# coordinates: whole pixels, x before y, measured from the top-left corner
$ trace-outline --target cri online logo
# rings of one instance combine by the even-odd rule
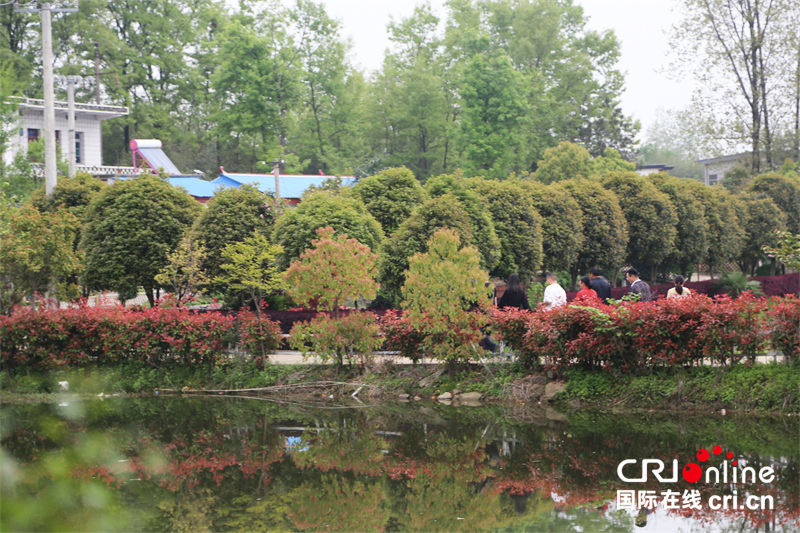
[[[665,463],[658,459],[642,459],[640,477],[627,477],[622,470],[629,464],[635,464],[639,461],[633,458],[620,462],[617,472],[620,479],[625,482],[636,483],[643,483],[647,481],[649,466],[653,464],[652,473],[659,482],[678,483],[678,460],[673,458],[671,475],[667,476],[662,475],[666,468]],[[756,482],[756,470],[751,467],[738,468],[738,460],[732,460],[730,469],[727,461],[723,461],[721,468],[707,466],[705,470],[705,483]],[[704,471],[700,464],[692,462],[685,465],[680,471],[683,478],[686,482],[694,484],[702,479]],[[775,477],[773,467],[762,467],[758,472],[758,477],[762,483],[771,483]],[[696,457],[701,464],[708,461],[711,455],[707,449],[702,448],[697,451]],[[715,455],[719,455],[723,452],[721,446],[713,446],[711,452]],[[729,460],[733,459],[733,452],[727,452],[724,456]]]

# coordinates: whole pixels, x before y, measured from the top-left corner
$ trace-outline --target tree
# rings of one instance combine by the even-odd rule
[[[32,205],[41,211],[53,213],[62,208],[76,216],[82,222],[89,205],[94,198],[106,186],[103,182],[86,172],[77,172],[74,177],[60,176],[56,185],[51,194],[47,195],[43,187],[33,192],[30,200]]]
[[[404,299],[403,304],[408,311],[408,321],[425,336],[424,345],[434,357],[447,362],[452,375],[454,369],[452,362],[467,361],[480,351],[480,321],[476,319],[473,308],[484,309],[488,306],[488,292],[484,285],[489,274],[479,267],[480,258],[476,248],[469,246],[461,248],[458,233],[448,228],[442,228],[433,234],[427,244],[428,252],[416,254],[409,259],[409,268],[402,291]]]
[[[213,280],[222,274],[221,265],[223,261],[222,250],[230,244],[243,241],[257,231],[266,237],[270,236],[274,220],[267,208],[273,203],[269,195],[260,192],[254,186],[247,184],[237,188],[224,188],[217,190],[214,197],[208,202],[207,207],[197,219],[192,230],[198,242],[206,251],[203,267],[206,276],[212,281],[211,288],[217,290],[221,289]],[[281,206],[277,204],[276,209],[281,210]]]
[[[794,235],[789,232],[782,232],[778,231],[776,234],[778,242],[776,247],[766,247],[762,250],[769,256],[775,258],[790,268],[800,269],[800,234]]]
[[[182,236],[191,226],[203,208],[186,193],[175,188],[161,178],[146,173],[134,179],[122,181],[104,189],[89,205],[82,233],[81,248],[86,252],[86,269],[83,276],[84,284],[92,290],[113,290],[124,293],[134,292],[139,286],[143,287],[151,305],[155,303],[155,292],[159,285],[154,278],[166,264],[168,252],[176,248]]]
[[[355,196],[359,197],[373,217],[380,223],[385,234],[389,236],[407,219],[413,210],[427,198],[427,193],[410,170],[404,167],[386,169],[375,175],[360,180],[352,189]]]
[[[408,258],[417,253],[427,251],[428,240],[439,229],[447,227],[458,234],[462,244],[466,246],[474,242],[474,235],[468,214],[458,199],[451,195],[446,195],[430,199],[416,209],[411,215],[386,242],[381,251],[379,266],[379,278],[382,296],[395,306],[401,303],[401,291],[408,268]]]
[[[572,271],[584,242],[583,228],[584,220],[583,214],[579,204],[568,190],[558,183],[545,186],[537,182],[529,180],[522,182],[532,199],[532,205],[541,216],[542,224],[543,257],[542,266],[546,271],[553,272],[559,270]]]
[[[295,208],[289,211],[277,220],[273,232],[273,241],[281,245],[283,252],[279,259],[281,266],[286,267],[303,253],[306,249],[311,248],[317,229],[331,226],[336,233],[348,235],[373,250],[378,250],[382,243],[384,234],[379,223],[367,210],[363,203],[358,199],[335,195],[327,191],[319,191],[308,196]]]
[[[683,21],[675,30],[675,44],[681,63],[691,68],[706,92],[706,106],[723,124],[726,131],[739,134],[733,141],[747,141],[751,155],[751,167],[754,174],[760,170],[762,149],[769,169],[775,168],[773,140],[775,132],[786,126],[780,120],[786,115],[780,107],[795,97],[790,84],[783,83],[783,79],[793,71],[786,67],[785,49],[792,46],[792,40],[786,37],[793,33],[792,20],[796,19],[796,3],[792,0],[775,0],[767,2],[756,0],[682,0]],[[685,39],[685,35],[693,35],[693,39]],[[719,103],[724,102],[728,109],[723,108]]]
[[[688,276],[690,266],[701,263],[707,254],[708,248],[708,227],[704,205],[702,201],[695,197],[682,179],[673,177],[666,173],[660,172],[647,177],[662,192],[669,196],[677,216],[675,246],[664,262],[676,264],[680,272],[684,277]]]
[[[796,233],[800,232],[800,179],[773,173],[769,174],[763,174],[755,177],[747,189],[751,193],[762,196],[767,196],[782,210],[786,217],[786,227],[789,232]]]
[[[542,247],[543,243],[542,218],[534,207],[530,194],[516,181],[507,180],[503,182],[475,179],[472,184],[474,189],[487,203],[500,243],[500,258],[496,266],[490,271],[491,275],[507,279],[510,274],[518,272],[523,279],[533,279],[542,264]]]
[[[643,177],[629,171],[618,171],[606,175],[603,179],[602,185],[616,194],[629,228],[629,239],[626,258],[628,262],[640,262],[650,266],[650,281],[655,282],[658,268],[673,250],[675,245],[677,218],[674,207],[668,196],[660,191]]]
[[[451,195],[457,198],[469,216],[473,235],[473,243],[481,253],[481,267],[491,271],[499,261],[501,253],[500,244],[489,209],[485,200],[469,188],[461,173],[458,170],[455,174],[432,177],[426,182],[426,189],[430,197],[438,197],[444,195]]]
[[[686,180],[685,184],[692,195],[703,203],[708,231],[708,246],[706,255],[703,261],[711,270],[712,279],[714,274],[714,270],[722,267],[725,263],[733,261],[740,255],[744,242],[744,230],[733,206],[732,195],[722,188],[706,186],[699,182]]]
[[[234,242],[226,245],[221,254],[223,262],[220,267],[223,273],[216,278],[217,283],[225,284],[233,290],[246,292],[255,308],[258,315],[261,316],[262,302],[265,296],[281,287],[281,277],[276,258],[282,251],[280,246],[270,244],[267,238],[255,229],[252,235],[240,242]]]
[[[472,57],[463,73],[460,90],[462,108],[458,134],[459,146],[465,153],[468,171],[474,174],[485,174],[494,178],[505,177],[511,170],[516,151],[520,148],[522,140],[521,131],[526,121],[527,113],[524,78],[519,72],[515,71],[508,56],[501,51],[490,48],[488,39],[477,41],[473,46],[484,49]]]
[[[751,195],[743,195],[738,198],[743,204],[746,216],[742,221],[745,235],[744,244],[737,261],[743,274],[754,275],[757,264],[767,257],[762,249],[773,248],[778,245],[778,232],[784,231],[786,226],[784,222],[785,216],[772,200],[766,197],[759,197]]]
[[[195,295],[201,287],[208,283],[209,279],[203,272],[203,264],[206,254],[205,249],[197,243],[196,238],[189,232],[184,235],[176,249],[167,255],[167,263],[155,277],[156,281],[163,287],[171,288],[178,306],[186,299]]]
[[[37,295],[53,297],[60,297],[66,295],[64,283],[82,269],[82,254],[74,250],[73,243],[80,224],[77,218],[64,210],[60,210],[55,213],[41,213],[28,204],[18,208],[11,208],[4,223],[8,224],[7,230],[0,234],[0,312],[5,313],[14,305],[21,303],[24,297]]]
[[[283,276],[290,295],[294,300],[304,306],[314,304],[318,308],[333,312],[335,320],[339,318],[339,308],[347,302],[355,300],[360,297],[367,299],[374,299],[378,285],[375,281],[377,255],[371,252],[369,247],[344,234],[336,236],[333,228],[327,227],[315,230],[318,238],[312,241],[313,248],[306,250],[299,259],[293,262]]]
[[[619,151],[612,148],[606,148],[602,156],[592,159],[592,169],[591,176],[600,177],[616,172],[634,171],[637,168],[635,163],[623,160]]]
[[[579,251],[577,260],[573,265],[571,271],[573,287],[579,272],[586,272],[592,267],[597,266],[606,272],[616,272],[626,256],[629,236],[629,227],[615,192],[604,188],[599,182],[586,179],[573,179],[562,182],[567,191],[577,202],[581,210],[583,223],[582,230],[584,244]]]
[[[581,177],[587,178],[591,175],[593,166],[589,152],[584,148],[568,141],[563,141],[556,147],[547,149],[538,165],[533,179],[545,184]]]

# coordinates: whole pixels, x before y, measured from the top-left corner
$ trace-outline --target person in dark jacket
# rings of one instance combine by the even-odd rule
[[[502,296],[497,303],[497,308],[512,307],[522,310],[529,310],[530,306],[524,290],[521,285],[517,274],[511,274],[508,280],[508,284],[506,289]]]
[[[588,276],[591,282],[590,288],[594,290],[599,298],[605,303],[608,303],[608,300],[611,296],[611,284],[602,276],[602,272],[598,266],[590,268]]]
[[[640,294],[640,301],[645,302],[651,302],[651,289],[648,284],[640,279],[638,271],[634,268],[629,268],[626,274],[627,279],[630,284],[630,294]]]

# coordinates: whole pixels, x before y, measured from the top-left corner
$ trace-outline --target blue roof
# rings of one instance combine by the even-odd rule
[[[239,187],[243,184],[253,184],[261,192],[275,193],[275,179],[273,174],[246,174],[225,172],[211,182],[217,186]],[[304,192],[311,186],[320,186],[324,181],[337,177],[329,175],[280,175],[280,193],[282,198],[301,198]],[[356,177],[341,177],[343,185],[350,186],[355,183]]]
[[[167,182],[176,187],[183,187],[192,197],[204,197],[209,198],[214,196],[215,192],[219,187],[219,184],[193,177],[171,176],[165,179]]]

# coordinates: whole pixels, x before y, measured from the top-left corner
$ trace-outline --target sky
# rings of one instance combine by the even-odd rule
[[[659,108],[665,111],[682,109],[688,106],[694,86],[690,79],[676,81],[667,77],[671,60],[668,33],[672,25],[680,20],[676,0],[573,0],[577,4],[581,5],[589,18],[588,27],[595,31],[613,30],[621,43],[621,54],[618,67],[625,75],[626,89],[620,98],[623,112],[641,122],[642,128],[639,139],[644,139],[649,126],[655,121]],[[369,72],[380,68],[386,48],[390,45],[385,28],[393,16],[396,20],[410,16],[421,0],[322,0],[329,14],[342,22],[344,36],[350,37],[354,46],[353,57],[355,63]],[[434,12],[441,18],[445,17],[444,0],[429,0]]]

